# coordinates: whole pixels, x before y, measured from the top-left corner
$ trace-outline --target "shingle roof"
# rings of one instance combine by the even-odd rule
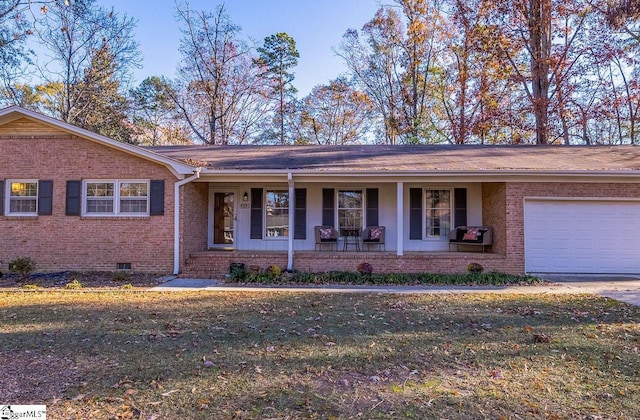
[[[167,146],[149,147],[152,151],[171,158],[191,162],[202,162],[208,171],[223,170],[253,171],[270,170],[322,172],[342,172],[347,171],[370,172],[392,172],[419,171],[432,172],[469,171],[473,172],[512,171],[553,172],[576,171],[640,171],[640,146],[534,146],[528,145],[506,146],[458,145],[408,145],[380,146],[368,145],[364,146]]]

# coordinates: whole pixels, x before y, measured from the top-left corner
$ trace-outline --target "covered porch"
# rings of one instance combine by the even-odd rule
[[[367,261],[379,273],[404,272],[428,272],[441,273],[464,272],[469,262],[478,262],[488,270],[511,271],[505,262],[506,246],[506,182],[483,182],[467,177],[403,177],[359,176],[295,175],[290,172],[265,176],[203,177],[198,181],[186,185],[182,198],[181,267],[180,273],[184,276],[204,278],[225,276],[233,262],[263,270],[272,264],[284,269],[302,271],[355,271],[358,264]],[[457,226],[491,226],[493,230],[493,244],[487,248],[459,247],[449,247],[449,232]],[[384,247],[366,245],[362,237],[354,238],[359,247],[352,246],[354,239],[344,235],[345,230],[361,233],[370,226],[382,226],[385,230]],[[339,234],[334,246],[318,246],[317,227],[329,225]],[[345,206],[345,196],[350,204]]]

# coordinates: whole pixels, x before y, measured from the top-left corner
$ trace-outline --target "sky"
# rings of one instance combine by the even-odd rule
[[[364,24],[373,18],[381,0],[227,0],[224,4],[232,21],[242,28],[241,34],[259,46],[263,43],[264,38],[279,32],[287,32],[295,41],[300,55],[298,66],[294,68],[295,78],[293,85],[298,89],[300,98],[307,95],[315,85],[327,83],[346,71],[343,61],[331,50],[339,47],[342,36],[347,29],[361,29]],[[116,12],[124,13],[138,21],[135,36],[143,56],[142,68],[134,70],[134,86],[149,76],[175,77],[176,69],[181,58],[179,51],[180,29],[175,17],[175,0],[97,0],[107,8],[113,7]],[[220,2],[213,0],[189,0],[191,9],[213,11]]]

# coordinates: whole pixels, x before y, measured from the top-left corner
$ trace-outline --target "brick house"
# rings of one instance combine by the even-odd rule
[[[13,107],[0,110],[0,154],[4,157],[0,177],[0,270],[14,257],[30,256],[42,270],[75,269],[113,270],[124,267],[139,271],[173,272],[196,277],[219,277],[228,271],[231,262],[263,267],[274,264],[301,271],[354,270],[358,262],[369,261],[377,272],[462,272],[470,261],[482,264],[486,269],[514,273],[640,273],[640,149],[635,146],[336,146],[169,146],[141,148],[123,144],[24,109]],[[450,247],[449,232],[458,226],[491,227],[494,237],[489,247]],[[384,226],[384,246],[369,247],[361,237],[347,236],[370,226]],[[318,246],[317,226],[332,226],[338,235],[331,247]]]

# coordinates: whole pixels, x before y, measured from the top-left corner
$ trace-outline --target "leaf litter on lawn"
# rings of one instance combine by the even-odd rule
[[[364,295],[276,293],[194,293],[112,292],[72,294],[46,290],[42,292],[0,292],[0,319],[3,323],[3,338],[0,344],[0,375],[11,378],[10,387],[0,388],[0,400],[12,403],[46,403],[52,418],[75,417],[108,418],[138,415],[142,418],[281,417],[488,417],[575,418],[598,417],[631,418],[640,410],[639,309],[607,299],[589,296],[471,295]]]

